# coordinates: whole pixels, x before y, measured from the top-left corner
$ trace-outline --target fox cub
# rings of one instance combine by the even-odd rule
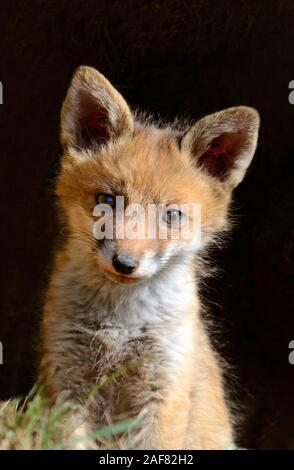
[[[201,317],[197,275],[199,253],[228,227],[228,213],[233,189],[241,182],[255,152],[259,125],[259,114],[250,107],[234,107],[206,116],[185,130],[174,125],[165,127],[132,112],[124,99],[102,74],[90,67],[80,67],[75,74],[62,107],[61,118],[61,139],[63,155],[56,189],[66,236],[58,251],[45,302],[42,327],[43,338],[40,377],[53,401],[64,393],[78,404],[80,414],[88,429],[136,416],[139,424],[132,432],[134,445],[147,449],[226,449],[233,441],[232,418],[225,397],[221,367],[211,345]],[[138,204],[146,210],[149,204],[159,208],[155,224],[155,236],[149,235],[149,218],[140,237],[122,236],[95,236],[95,226],[104,216],[93,209],[98,205],[113,212],[101,225],[101,232],[111,218],[115,229],[122,229],[131,222],[138,222],[136,214],[126,215],[125,219],[118,221],[116,202],[118,196],[123,197],[125,205]],[[196,205],[201,208],[200,221],[191,237],[184,236],[182,227],[195,217],[181,208]],[[160,236],[159,227],[165,225],[166,237]]]

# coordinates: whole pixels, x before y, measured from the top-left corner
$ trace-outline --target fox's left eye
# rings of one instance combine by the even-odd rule
[[[173,226],[171,225],[177,225],[181,222],[182,216],[182,212],[178,210],[174,209],[168,209],[165,213],[163,217],[164,221],[168,224],[167,225]]]
[[[114,207],[115,203],[115,198],[113,195],[104,193],[98,193],[96,197],[96,204],[106,204],[112,207]]]

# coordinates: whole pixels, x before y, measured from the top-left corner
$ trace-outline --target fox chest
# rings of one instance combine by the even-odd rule
[[[79,342],[79,358],[75,366],[78,371],[78,378],[74,392],[84,401],[85,396],[91,415],[98,423],[120,420],[132,416],[138,415],[144,407],[160,393],[161,383],[159,377],[163,364],[164,352],[158,341],[146,327],[141,327],[128,329],[124,327],[110,327],[104,324],[94,332],[90,330],[84,333],[82,338]],[[82,390],[83,396],[79,396]],[[71,374],[75,373],[72,368]]]
[[[163,300],[161,291],[129,291],[127,296],[113,298],[109,292],[100,292],[99,298],[85,295],[85,291],[79,292],[76,285],[72,292],[71,302],[67,304],[65,319],[65,327],[71,339],[69,352],[62,351],[63,357],[70,359],[70,368],[68,360],[65,367],[70,373],[66,382],[79,400],[87,402],[91,409],[90,414],[100,422],[123,417],[138,414],[152,401],[163,399],[175,372],[175,368],[183,369],[187,358],[191,353],[192,327],[185,319],[186,308],[191,304],[191,295],[184,294],[173,289]],[[63,342],[64,329],[58,324],[58,331],[59,342]]]

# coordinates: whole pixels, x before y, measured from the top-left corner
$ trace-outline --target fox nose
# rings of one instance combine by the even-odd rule
[[[112,263],[116,271],[122,274],[130,274],[135,271],[139,264],[139,263],[135,256],[134,256],[130,253],[123,253],[118,255],[116,254],[113,256]]]

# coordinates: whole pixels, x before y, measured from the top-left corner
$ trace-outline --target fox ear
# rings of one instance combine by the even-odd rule
[[[131,112],[126,102],[120,94],[109,82],[106,78],[95,69],[90,67],[82,66],[75,73],[63,104],[61,114],[61,142],[64,147],[71,146],[80,149],[89,149],[96,150],[109,141],[115,139],[127,133],[132,133],[134,125]]]
[[[259,114],[254,108],[239,106],[241,107],[233,107],[207,116],[200,120],[183,136],[181,145],[182,149],[187,151],[193,159],[197,166],[211,176],[217,179],[232,188],[238,185],[242,180],[255,152],[257,141],[259,125]]]

